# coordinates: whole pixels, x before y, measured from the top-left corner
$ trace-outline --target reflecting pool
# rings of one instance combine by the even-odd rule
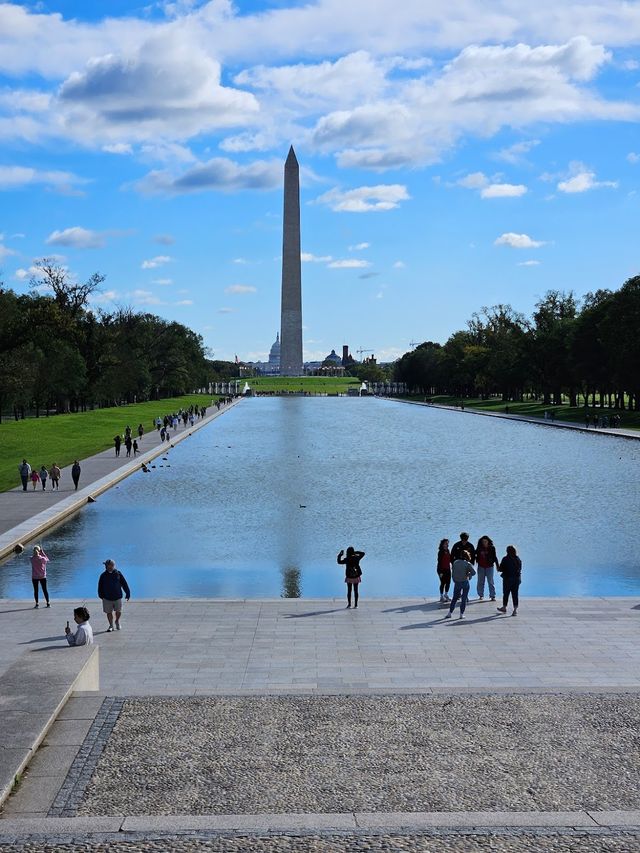
[[[482,533],[492,537],[501,557],[507,544],[515,543],[524,563],[522,595],[640,595],[640,540],[635,529],[640,507],[639,471],[640,443],[636,442],[370,398],[275,398],[248,399],[156,460],[151,473],[133,475],[41,540],[50,557],[49,586],[53,597],[94,597],[102,561],[112,556],[129,581],[134,597],[226,597],[331,596],[344,594],[343,571],[336,563],[336,552],[350,544],[364,551],[362,596],[422,596],[437,593],[435,555],[440,538],[456,539],[466,529],[475,543]],[[0,567],[0,597],[31,597],[30,568],[26,553]]]

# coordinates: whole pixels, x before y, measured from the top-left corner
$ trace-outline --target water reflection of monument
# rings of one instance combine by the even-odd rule
[[[292,566],[293,567],[286,567],[281,569],[282,579],[282,590],[281,597],[286,598],[301,598],[301,588],[300,584],[301,574],[300,569]]]

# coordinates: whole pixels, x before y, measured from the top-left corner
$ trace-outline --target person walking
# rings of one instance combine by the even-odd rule
[[[18,467],[23,489],[26,493],[28,483],[31,473],[31,467],[25,458],[22,462]]]
[[[451,555],[449,551],[449,539],[442,539],[439,545],[437,557],[437,573],[440,580],[440,603],[450,602],[448,594],[451,581],[451,568],[452,564]]]
[[[359,585],[361,581],[362,571],[359,564],[361,559],[365,556],[365,551],[357,551],[350,545],[346,551],[346,556],[344,556],[344,548],[337,554],[337,560],[338,564],[345,565],[345,582],[347,585],[347,608],[351,608],[352,594],[352,589],[354,596],[354,608],[358,608],[359,589]]]
[[[74,609],[74,621],[78,627],[75,633],[72,632],[68,621],[65,628],[65,632],[67,641],[70,646],[93,645],[93,631],[89,622],[90,616],[88,609],[82,606]]]
[[[480,602],[484,599],[485,578],[488,584],[490,598],[491,602],[496,600],[496,593],[494,581],[494,565],[497,569],[499,565],[494,544],[490,538],[485,535],[480,538],[476,550],[477,578],[477,591]]]
[[[51,467],[49,471],[50,476],[51,480],[51,486],[52,490],[59,490],[59,482],[61,474],[61,470],[55,461]]]
[[[469,554],[469,562],[474,563],[475,561],[475,550],[473,546],[469,541],[469,534],[465,532],[461,532],[459,541],[455,543],[451,550],[451,556],[452,562],[459,558],[462,552],[465,551]]]
[[[40,480],[40,476],[38,472],[34,469],[32,469],[30,476],[31,484],[32,482],[33,491],[35,491],[37,484]]]
[[[46,484],[49,474],[49,473],[45,465],[42,465],[39,473],[42,486],[42,490],[45,491],[46,489]]]
[[[130,435],[129,435],[125,437],[126,456],[128,459],[131,455],[132,445],[132,440]]]
[[[144,432],[144,427],[142,423],[141,422],[138,426],[137,430],[139,439],[141,442]]]
[[[509,595],[511,595],[513,604],[513,610],[512,615],[516,617],[519,604],[519,588],[521,581],[522,563],[517,554],[517,550],[513,545],[509,545],[506,550],[506,554],[500,562],[499,567],[503,582],[503,606],[496,609],[501,613],[506,613],[509,599]]]
[[[41,586],[47,607],[50,607],[50,601],[47,586],[47,563],[50,561],[48,557],[39,545],[35,545],[30,559],[32,570],[32,582],[34,595],[35,605],[34,609],[39,608],[39,586]]]
[[[123,591],[126,601],[130,601],[130,590],[124,575],[116,568],[115,563],[111,558],[104,562],[105,569],[100,576],[98,586],[98,597],[102,599],[103,611],[107,616],[109,626],[106,632],[114,632],[114,621],[113,617],[115,612],[115,629],[120,631],[120,623],[122,607]]]
[[[454,582],[454,590],[448,613],[446,614],[445,619],[450,619],[454,611],[458,599],[460,599],[460,619],[464,619],[464,615],[468,598],[470,585],[469,581],[476,573],[471,562],[471,554],[467,551],[462,551],[460,556],[454,560],[452,567],[452,578]]]
[[[133,448],[134,458],[136,457],[139,451],[138,442],[136,439],[134,439],[132,445]]]
[[[120,436],[119,434],[114,437],[115,455],[117,457],[119,457],[122,440],[121,434]]]
[[[75,490],[77,490],[81,473],[81,467],[78,460],[75,460],[73,464],[71,472],[72,478],[74,485]]]

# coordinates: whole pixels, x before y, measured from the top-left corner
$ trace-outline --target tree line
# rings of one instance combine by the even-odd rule
[[[394,380],[406,382],[412,392],[428,395],[441,394],[480,398],[499,396],[505,401],[521,401],[527,398],[541,399],[546,405],[560,405],[565,396],[571,405],[596,405],[640,411],[640,275],[627,280],[619,290],[600,289],[578,300],[572,292],[550,290],[539,300],[531,317],[527,318],[507,304],[484,307],[468,320],[466,329],[454,332],[443,345],[428,341],[402,356],[394,365]]]
[[[29,293],[18,294],[0,284],[0,412],[12,412],[15,418],[24,417],[25,410],[40,413],[77,411],[96,406],[107,406],[185,394],[204,387],[216,379],[226,379],[235,366],[209,360],[201,337],[181,323],[168,321],[149,313],[138,313],[127,307],[108,312],[89,307],[90,297],[99,290],[105,276],[95,273],[85,282],[76,282],[60,264],[45,258],[36,262]]]

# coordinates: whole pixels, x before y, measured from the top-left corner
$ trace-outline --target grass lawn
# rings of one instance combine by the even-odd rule
[[[277,392],[282,391],[299,392],[303,390],[309,393],[327,393],[332,394],[345,393],[350,386],[360,387],[361,382],[355,377],[324,377],[320,376],[288,377],[272,377],[250,377],[242,380],[238,390],[243,391],[245,380],[249,385],[251,389],[262,392]]]
[[[118,433],[123,434],[126,426],[130,424],[135,438],[138,424],[142,423],[147,433],[154,428],[152,419],[194,404],[210,406],[212,395],[189,395],[179,397],[117,407],[98,409],[81,413],[3,422],[0,426],[0,491],[5,491],[20,484],[17,467],[24,457],[34,467],[39,468],[43,463],[49,468],[54,461],[61,467],[95,454],[112,446],[114,436]]]
[[[508,405],[510,414],[517,414],[527,416],[544,418],[544,411],[554,411],[556,420],[577,423],[584,426],[585,410],[584,406],[572,407],[567,404],[560,406],[545,405],[535,401],[529,401],[520,403],[512,402],[505,404],[502,400],[495,398],[485,400],[470,398],[464,398],[465,407],[481,409],[486,411],[504,413],[506,404]],[[609,415],[615,412],[621,415],[621,428],[630,429],[640,429],[640,412],[621,411],[588,407],[588,414]],[[460,398],[442,395],[438,395],[431,398],[435,404],[460,406]],[[424,400],[423,396],[415,399]]]

